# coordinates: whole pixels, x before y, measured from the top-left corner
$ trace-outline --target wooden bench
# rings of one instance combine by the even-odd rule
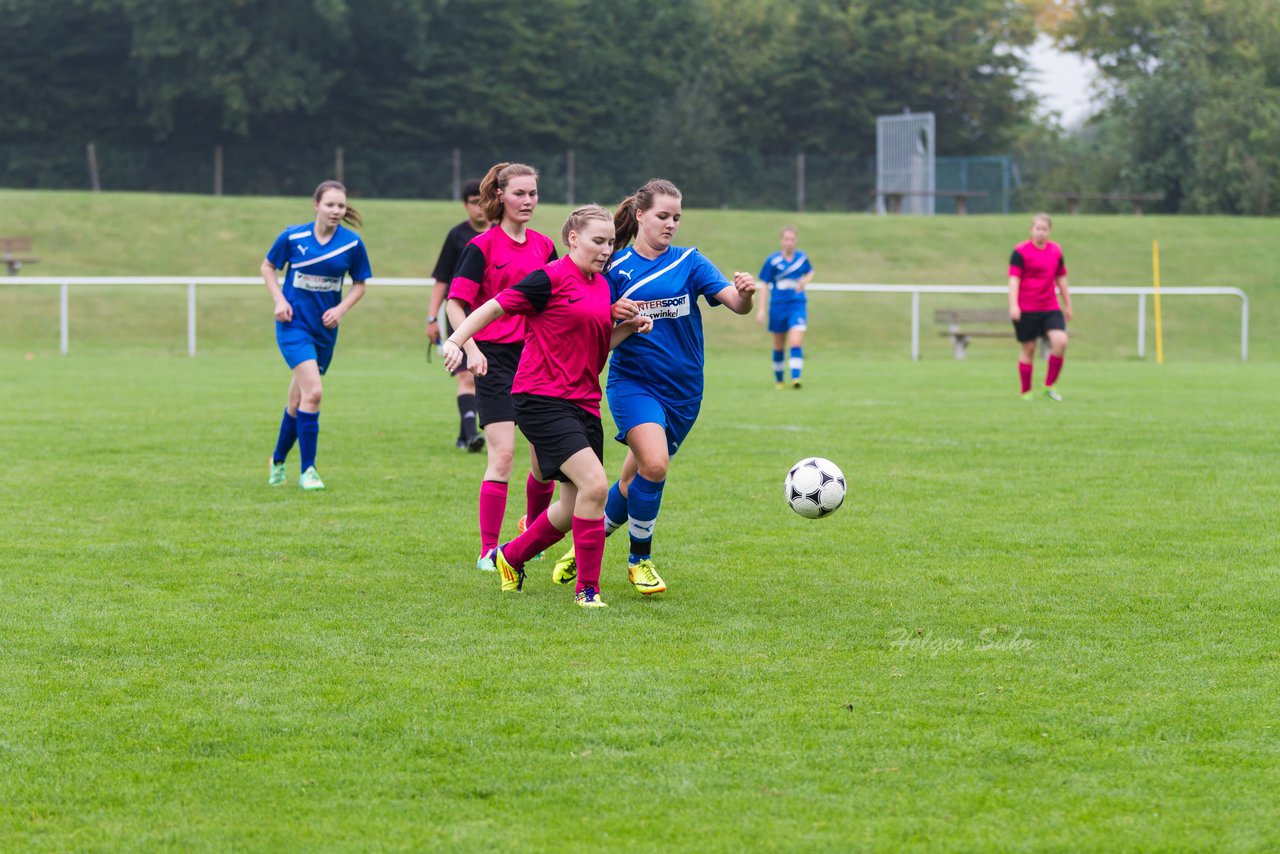
[[[30,253],[32,242],[29,237],[0,237],[0,256],[6,264],[9,276],[17,275],[23,264],[37,263],[40,259],[23,253]]]
[[[1127,194],[1123,193],[1098,193],[1076,192],[1048,193],[1049,198],[1063,199],[1067,201],[1069,215],[1078,214],[1081,202],[1085,200],[1100,200],[1129,202],[1132,207],[1132,213],[1136,216],[1142,216],[1144,203],[1164,200],[1164,194],[1144,193]]]
[[[948,328],[939,335],[952,338],[954,356],[958,361],[966,358],[967,348],[972,338],[1010,338],[1015,337],[1008,311],[984,309],[974,310],[940,309],[935,312],[935,323],[946,324]],[[1003,329],[985,328],[989,324],[1003,323]]]
[[[887,190],[876,189],[873,193],[878,197],[883,196],[886,200],[887,212],[891,214],[901,214],[903,200],[905,196],[925,197],[948,197],[954,199],[956,215],[961,216],[967,215],[967,200],[971,198],[984,198],[988,196],[987,191],[967,191],[961,190],[939,191]]]
[[[973,338],[1016,338],[1008,311],[986,309],[976,310],[940,309],[935,311],[935,322],[948,325],[948,330],[939,333],[942,337],[952,337],[954,357],[958,360],[965,359],[969,342]],[[1048,358],[1049,344],[1047,337],[1043,336],[1038,341],[1042,358]],[[1003,329],[982,328],[986,324],[1001,324]]]

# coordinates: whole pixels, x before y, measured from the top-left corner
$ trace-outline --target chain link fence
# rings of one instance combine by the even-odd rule
[[[426,150],[269,148],[240,142],[198,148],[167,146],[0,144],[0,187],[32,189],[96,189],[118,191],[267,196],[308,195],[320,181],[334,176],[345,182],[354,198],[457,199],[463,180],[481,177],[493,163],[506,160],[530,163],[541,171],[540,190],[544,200],[614,203],[651,177],[666,177],[679,184],[690,207],[816,211],[866,211],[874,209],[875,159],[872,155],[826,156],[706,155],[690,152],[687,157],[663,158],[641,152],[615,156],[596,152],[469,149]],[[1004,157],[937,158],[939,189],[985,191],[987,195],[969,202],[969,212],[1008,212],[1010,158]],[[954,213],[952,200],[939,197],[938,213]]]

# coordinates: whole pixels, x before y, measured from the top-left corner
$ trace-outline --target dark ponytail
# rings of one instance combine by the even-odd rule
[[[619,249],[629,244],[635,237],[638,231],[638,223],[636,217],[636,195],[633,194],[623,199],[614,212],[615,236],[615,247]]]

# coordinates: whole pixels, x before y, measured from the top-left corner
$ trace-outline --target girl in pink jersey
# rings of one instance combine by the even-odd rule
[[[1030,400],[1036,339],[1047,337],[1050,350],[1044,395],[1051,400],[1061,402],[1062,398],[1054,387],[1060,373],[1068,340],[1066,324],[1073,317],[1068,287],[1067,270],[1061,247],[1048,239],[1052,228],[1051,218],[1045,213],[1037,213],[1033,219],[1029,240],[1015,247],[1009,265],[1009,312],[1021,350],[1018,364],[1023,400]]]
[[[467,314],[557,256],[553,240],[526,227],[538,202],[537,171],[525,164],[499,163],[492,167],[480,183],[480,202],[488,221],[498,224],[473,239],[462,252],[451,283],[447,308],[448,318],[454,329],[460,328]],[[477,415],[485,436],[488,462],[480,490],[478,511],[481,545],[477,568],[491,572],[496,568],[488,556],[499,540],[505,512],[515,444],[515,416],[511,398],[512,384],[525,342],[525,322],[522,316],[510,314],[488,325],[467,344],[467,367],[476,375]],[[536,518],[550,504],[555,484],[529,475],[526,481],[526,519]]]
[[[604,507],[609,487],[603,464],[603,432],[600,414],[600,376],[610,349],[636,331],[647,332],[653,323],[626,299],[613,308],[610,286],[601,274],[613,251],[615,232],[612,215],[596,204],[574,210],[561,231],[570,254],[535,271],[474,310],[444,344],[445,368],[456,370],[471,339],[512,315],[528,317],[527,339],[513,380],[512,399],[516,422],[533,447],[533,469],[539,479],[561,481],[561,495],[515,539],[487,554],[501,573],[503,591],[514,592],[523,588],[525,562],[573,532],[578,564],[576,603],[583,607],[606,607],[599,594],[599,577],[604,548]],[[630,318],[614,326],[614,313]]]

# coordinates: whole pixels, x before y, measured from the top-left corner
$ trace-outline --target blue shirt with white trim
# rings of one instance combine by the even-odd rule
[[[653,329],[647,334],[631,335],[614,350],[610,362],[608,385],[624,380],[641,383],[672,404],[699,399],[703,393],[704,342],[698,296],[704,297],[710,306],[720,305],[713,295],[733,284],[695,248],[671,246],[655,260],[646,259],[631,248],[622,249],[610,263],[605,275],[610,284],[613,300],[626,297],[639,303],[642,314],[653,318]]]
[[[328,241],[322,244],[315,239],[313,222],[286,228],[277,238],[265,257],[278,269],[288,269],[282,288],[283,295],[293,308],[293,324],[302,326],[320,341],[336,340],[337,329],[327,329],[322,322],[323,313],[341,303],[344,277],[349,274],[353,282],[365,281],[372,276],[365,244],[357,233],[339,224]]]
[[[805,292],[796,290],[796,281],[813,270],[807,254],[797,249],[790,260],[786,259],[781,251],[775,252],[766,259],[758,279],[770,285],[769,301],[771,305],[804,303],[806,299]]]

